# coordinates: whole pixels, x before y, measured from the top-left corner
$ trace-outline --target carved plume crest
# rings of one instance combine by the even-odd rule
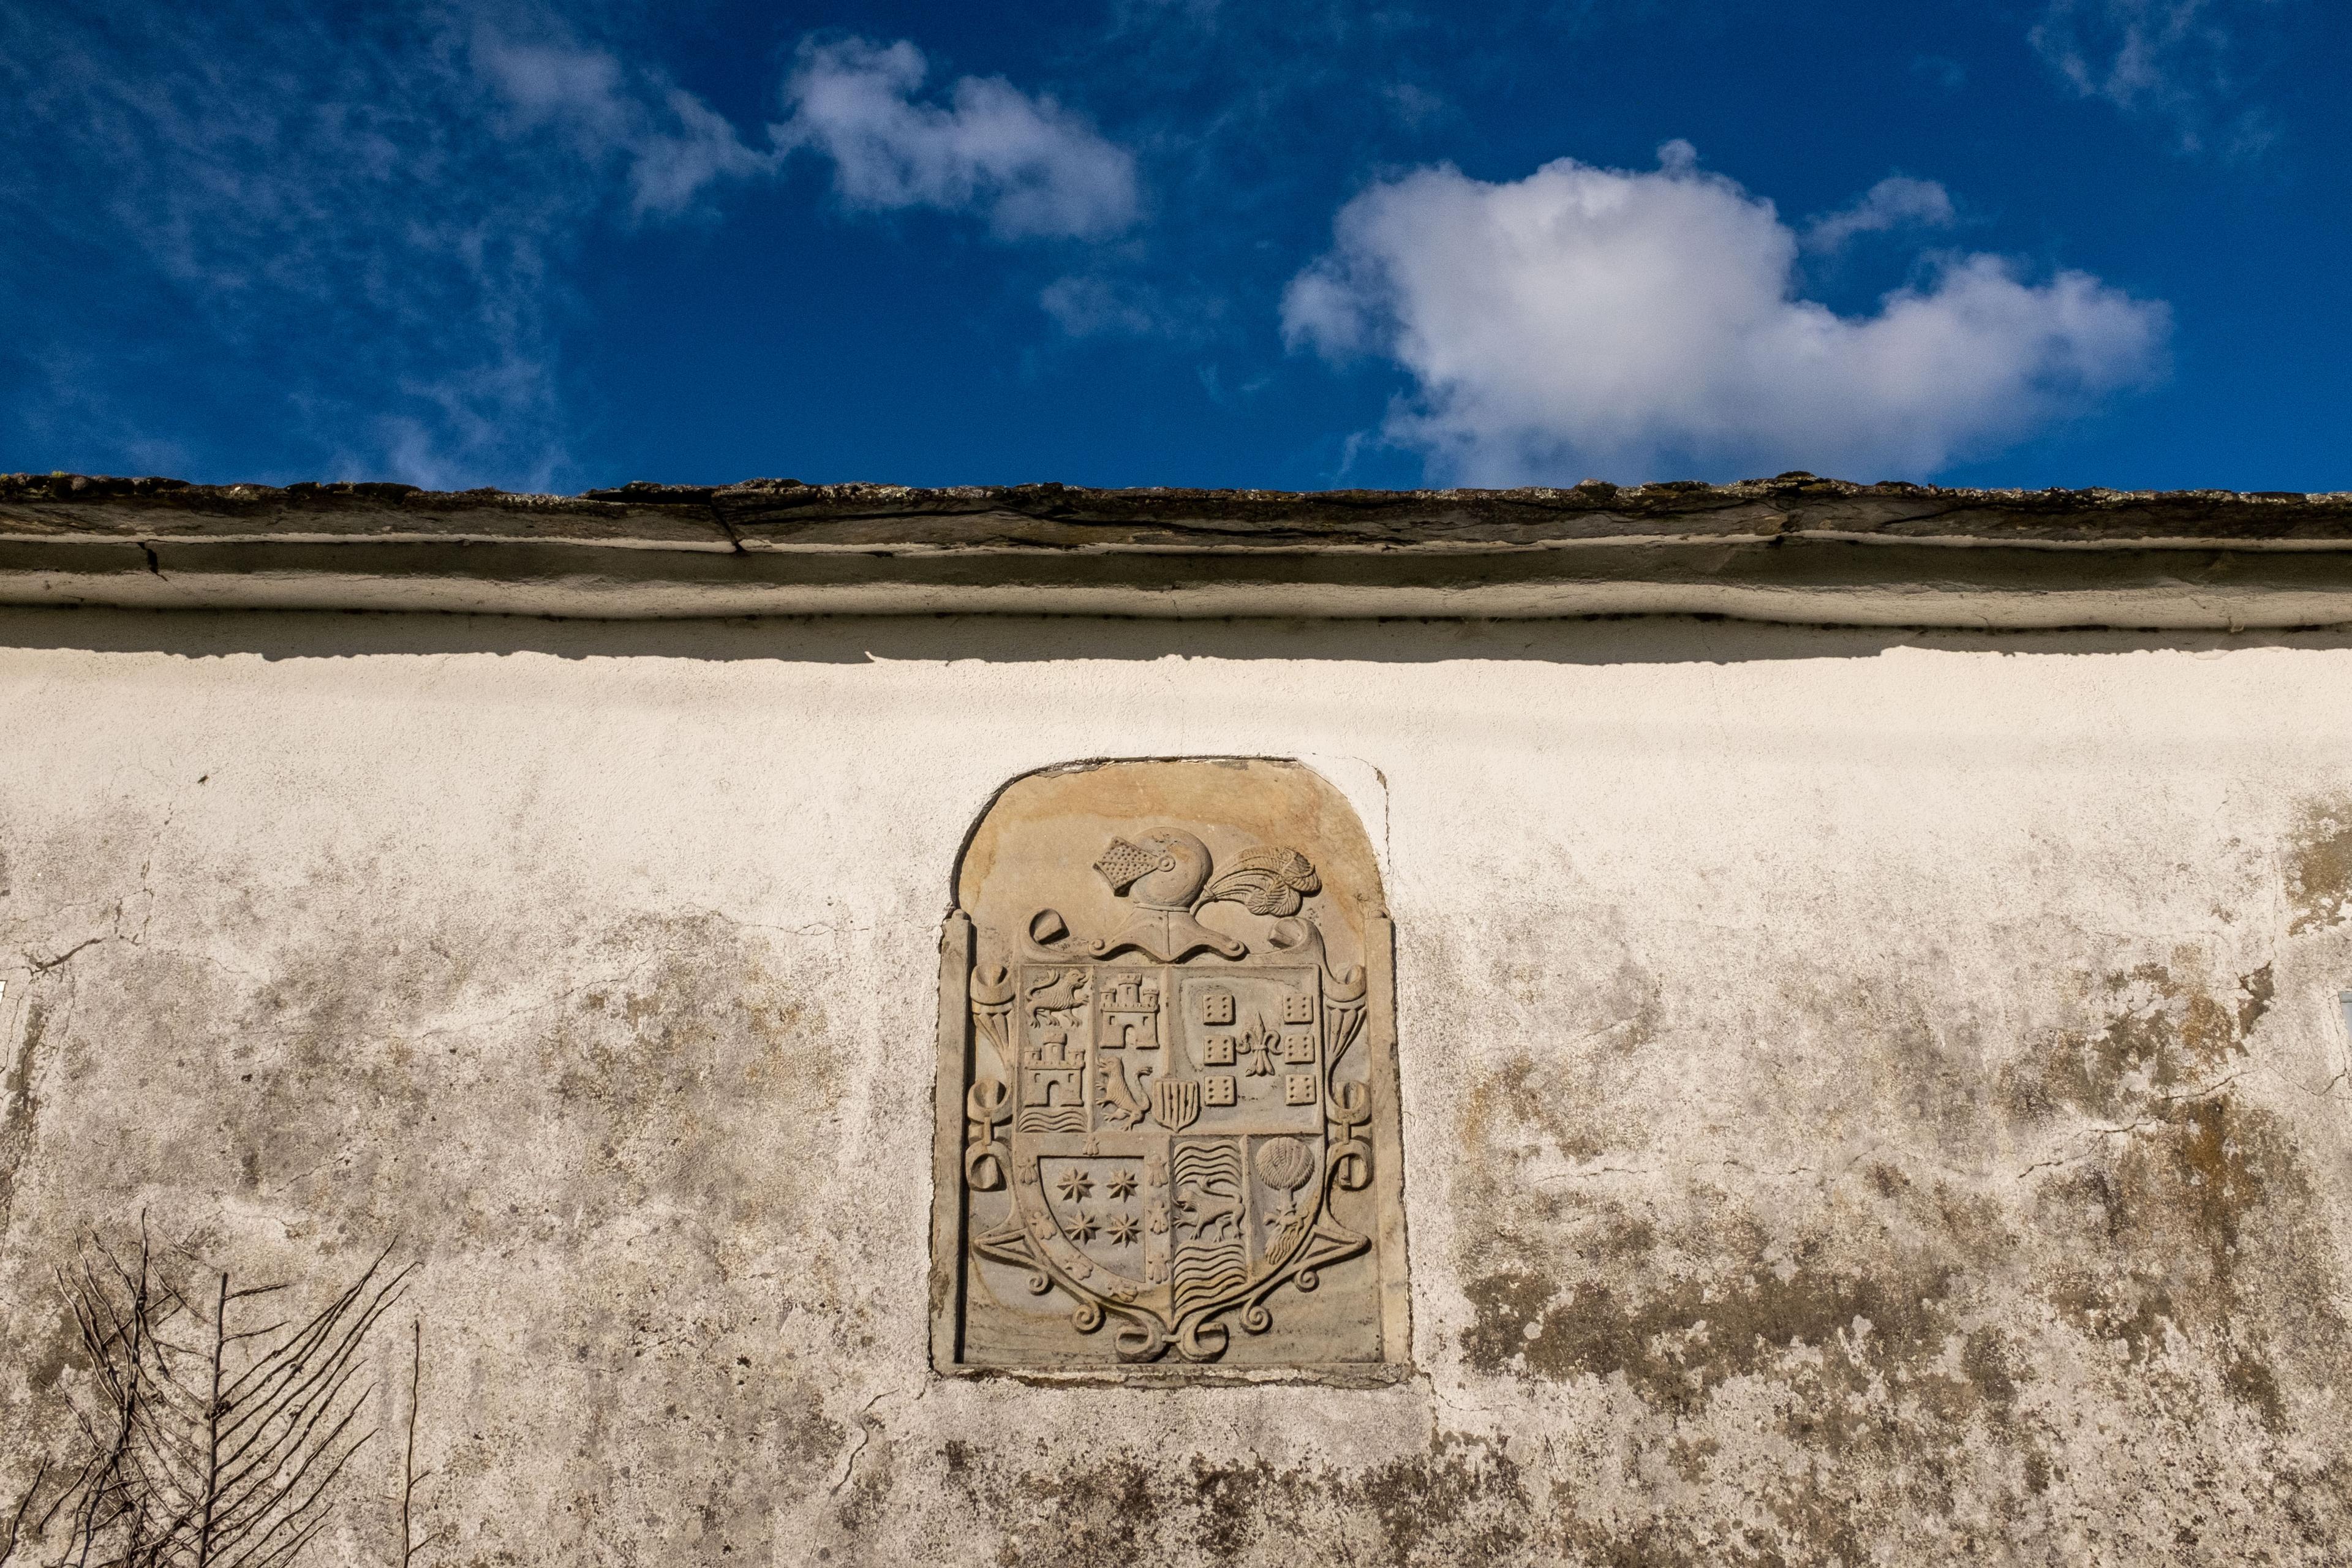
[[[1207,888],[1200,902],[1229,901],[1243,904],[1250,912],[1263,916],[1286,917],[1297,913],[1305,898],[1321,890],[1318,870],[1307,858],[1293,848],[1263,846],[1243,853],[1232,868],[1216,877]]]

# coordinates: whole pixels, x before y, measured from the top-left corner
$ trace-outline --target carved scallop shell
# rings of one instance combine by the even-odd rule
[[[1255,1163],[1260,1176],[1271,1186],[1286,1193],[1292,1192],[1304,1184],[1312,1171],[1313,1156],[1301,1142],[1294,1138],[1277,1137],[1262,1143],[1255,1152]]]

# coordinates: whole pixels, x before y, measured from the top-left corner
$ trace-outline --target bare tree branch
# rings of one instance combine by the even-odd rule
[[[429,1537],[424,1542],[415,1540],[412,1520],[413,1507],[418,1489],[432,1472],[420,1475],[415,1468],[415,1447],[419,1409],[422,1353],[422,1318],[412,1319],[412,1367],[404,1463],[404,1481],[400,1515],[401,1568],[412,1568],[416,1554],[431,1542]]]
[[[239,1287],[226,1271],[208,1271],[205,1310],[195,1310],[156,1257],[143,1216],[135,1260],[93,1234],[73,1268],[58,1270],[58,1281],[90,1364],[89,1381],[72,1404],[84,1453],[68,1478],[47,1460],[0,1526],[0,1568],[61,1527],[64,1568],[288,1568],[330,1523],[347,1468],[377,1434],[360,1425],[376,1386],[366,1376],[372,1331],[405,1294],[415,1264],[389,1268],[392,1247],[376,1255],[350,1284],[308,1317],[261,1301],[294,1290],[294,1281]],[[415,1398],[421,1376],[421,1324],[413,1326],[410,1394],[400,1527],[404,1565],[425,1544],[414,1540]],[[158,1327],[185,1321],[169,1336]]]
[[[49,1462],[45,1456],[38,1464],[34,1478],[13,1510],[4,1537],[0,1537],[0,1568],[5,1568],[22,1537],[25,1520],[30,1512],[49,1470]],[[406,1504],[404,1499],[403,1523],[404,1561],[405,1560],[407,1529]],[[413,1421],[412,1417],[412,1451],[413,1447]]]

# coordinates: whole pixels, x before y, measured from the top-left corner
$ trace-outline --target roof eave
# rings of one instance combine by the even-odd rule
[[[0,604],[196,609],[403,610],[614,618],[943,614],[1496,618],[1691,614],[1826,625],[2236,630],[2352,625],[2352,495],[1948,490],[1906,485],[1861,486],[1800,476],[1724,486],[1577,487],[1567,490],[1286,493],[1012,487],[936,489],[761,481],[720,488],[635,486],[573,498],[426,492],[398,486],[194,487],[173,481],[0,477]]]

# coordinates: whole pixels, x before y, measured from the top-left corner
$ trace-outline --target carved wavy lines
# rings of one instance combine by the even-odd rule
[[[1247,1279],[1246,1265],[1238,1244],[1212,1247],[1179,1247],[1174,1270],[1174,1301],[1179,1312],[1186,1311],[1198,1302],[1214,1300],[1244,1285]]]
[[[1034,1105],[1024,1108],[1020,1113],[1019,1127],[1022,1131],[1056,1133],[1084,1132],[1087,1130],[1086,1110],[1079,1106],[1053,1109]]]
[[[1178,1237],[1172,1268],[1173,1300],[1180,1314],[1198,1301],[1213,1300],[1244,1285],[1249,1278],[1246,1222],[1243,1195],[1244,1173],[1238,1140],[1178,1141],[1172,1157]]]

